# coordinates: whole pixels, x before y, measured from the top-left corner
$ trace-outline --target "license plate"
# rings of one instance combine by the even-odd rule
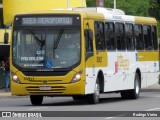
[[[42,90],[51,90],[51,86],[40,86],[39,89]]]

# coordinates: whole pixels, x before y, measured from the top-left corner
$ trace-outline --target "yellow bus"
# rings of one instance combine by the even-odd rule
[[[24,96],[29,95],[32,105],[38,105],[42,104],[44,96],[72,96],[74,100],[78,100],[82,99],[87,100],[90,104],[95,104],[99,102],[100,94],[110,92],[119,92],[124,99],[136,99],[139,97],[140,89],[151,85],[158,82],[159,70],[158,52],[159,54],[157,36],[157,22],[154,18],[133,16],[126,15],[122,10],[101,8],[72,8],[74,9],[60,10],[42,11],[16,15],[14,19],[12,34],[11,47],[11,91],[12,95],[17,95]]]

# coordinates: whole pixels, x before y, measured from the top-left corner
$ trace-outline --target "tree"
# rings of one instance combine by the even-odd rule
[[[150,17],[154,17],[158,20],[158,24],[159,28],[160,28],[160,0],[117,0],[117,9],[122,9],[127,15],[142,16]],[[113,8],[114,4],[114,0],[103,0],[105,1],[104,6],[108,8]],[[96,0],[86,0],[87,2],[87,6],[90,7],[95,7],[96,5]],[[159,38],[160,36],[160,29],[159,30]]]

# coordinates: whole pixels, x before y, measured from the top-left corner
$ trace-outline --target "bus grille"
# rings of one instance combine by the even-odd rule
[[[42,95],[40,94],[44,95],[42,94],[47,95],[52,95],[61,94],[67,89],[63,86],[52,86],[50,90],[40,90],[40,87],[38,86],[28,86],[30,87],[26,87],[26,89],[29,93],[30,94]]]

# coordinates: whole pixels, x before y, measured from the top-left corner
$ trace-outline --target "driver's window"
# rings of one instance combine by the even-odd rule
[[[86,44],[85,42],[86,46],[86,52],[93,52],[93,40],[89,37],[92,35],[90,35],[92,32],[93,31],[89,29],[87,30],[86,28],[85,33],[85,40]]]

